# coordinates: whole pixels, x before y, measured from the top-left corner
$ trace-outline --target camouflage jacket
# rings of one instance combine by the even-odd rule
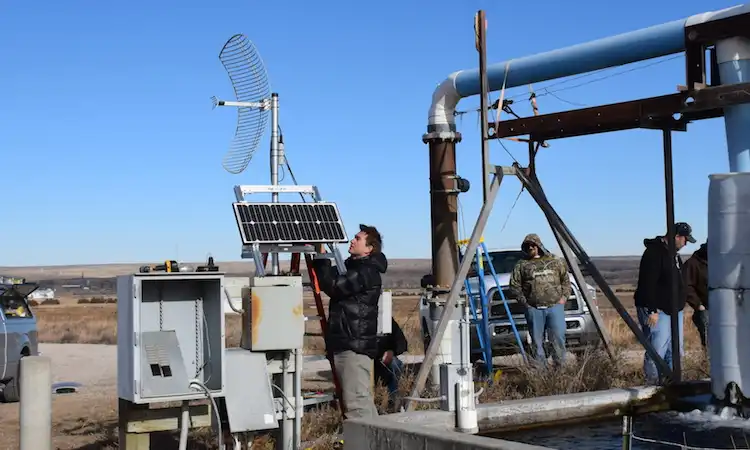
[[[542,306],[552,306],[557,303],[563,298],[567,299],[571,293],[571,289],[567,266],[564,260],[551,255],[546,255],[538,258],[521,260],[515,266],[511,276],[509,285],[512,296],[519,302],[533,307]]]

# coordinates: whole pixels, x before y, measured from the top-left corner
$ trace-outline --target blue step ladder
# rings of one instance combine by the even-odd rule
[[[478,292],[473,292],[468,276],[464,281],[467,296],[472,317],[471,321],[477,333],[480,348],[472,349],[471,353],[480,353],[484,361],[487,374],[491,377],[493,373],[493,361],[489,318],[490,300],[487,296],[487,291],[485,281],[484,261],[487,261],[489,269],[499,293],[512,329],[524,361],[527,359],[524,347],[502,289],[485,243],[482,237],[476,250],[474,266],[478,283]],[[468,240],[461,240],[459,244],[459,261],[463,260],[465,251],[464,247],[468,244]],[[482,312],[480,317],[477,310]]]

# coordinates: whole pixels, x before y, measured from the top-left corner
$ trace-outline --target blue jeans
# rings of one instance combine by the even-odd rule
[[[404,363],[395,355],[390,363],[387,367],[381,360],[375,361],[375,382],[384,384],[387,388],[391,397],[398,392],[398,386],[400,377],[403,371]]]
[[[388,367],[393,374],[390,378],[387,385],[389,392],[391,396],[395,395],[398,391],[398,386],[400,377],[403,370],[403,363],[398,357],[394,357],[389,367]]]
[[[650,327],[647,322],[648,318],[648,313],[647,308],[637,307],[637,316],[643,332],[647,340],[654,348],[659,356],[664,359],[670,369],[673,367],[673,361],[671,331],[671,317],[662,311],[658,311],[659,316],[655,327]],[[655,363],[647,352],[644,356],[644,375],[648,384],[658,384],[660,377]],[[679,332],[679,339],[680,357],[682,357],[684,350],[683,343],[684,339],[683,322],[683,311],[678,312]]]
[[[545,331],[549,333],[548,337],[553,346],[553,361],[557,364],[563,364],[565,357],[565,335],[566,329],[564,305],[558,304],[545,308],[536,308],[528,305],[525,315],[532,342],[532,349],[536,360],[542,364],[546,364],[546,357],[544,349],[544,339]]]

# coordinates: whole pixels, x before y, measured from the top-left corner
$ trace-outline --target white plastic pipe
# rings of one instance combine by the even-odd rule
[[[732,382],[738,386],[745,396],[750,396],[750,294],[746,293],[750,286],[750,233],[747,228],[750,223],[750,173],[730,173],[710,175],[708,215],[708,261],[709,311],[708,346],[710,358],[712,393],[719,400],[724,401],[726,388]]]
[[[52,383],[50,358],[41,356],[27,356],[20,360],[20,450],[51,450],[52,446],[51,432],[52,426]]]
[[[474,434],[478,432],[478,426],[476,406],[474,395],[473,372],[470,360],[470,316],[468,299],[464,298],[461,310],[462,310],[460,339],[461,377],[455,388],[456,414],[456,419],[457,431],[464,433]]]
[[[189,408],[189,403],[186,401],[184,401],[181,406],[181,430],[179,444],[179,450],[187,450],[187,445],[189,430],[189,423],[190,419]]]

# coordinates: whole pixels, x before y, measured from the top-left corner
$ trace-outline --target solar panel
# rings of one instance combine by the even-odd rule
[[[318,243],[336,243],[348,241],[336,204],[331,202],[303,203],[261,203],[235,202],[233,206],[243,244],[273,244],[290,243],[295,244]]]

